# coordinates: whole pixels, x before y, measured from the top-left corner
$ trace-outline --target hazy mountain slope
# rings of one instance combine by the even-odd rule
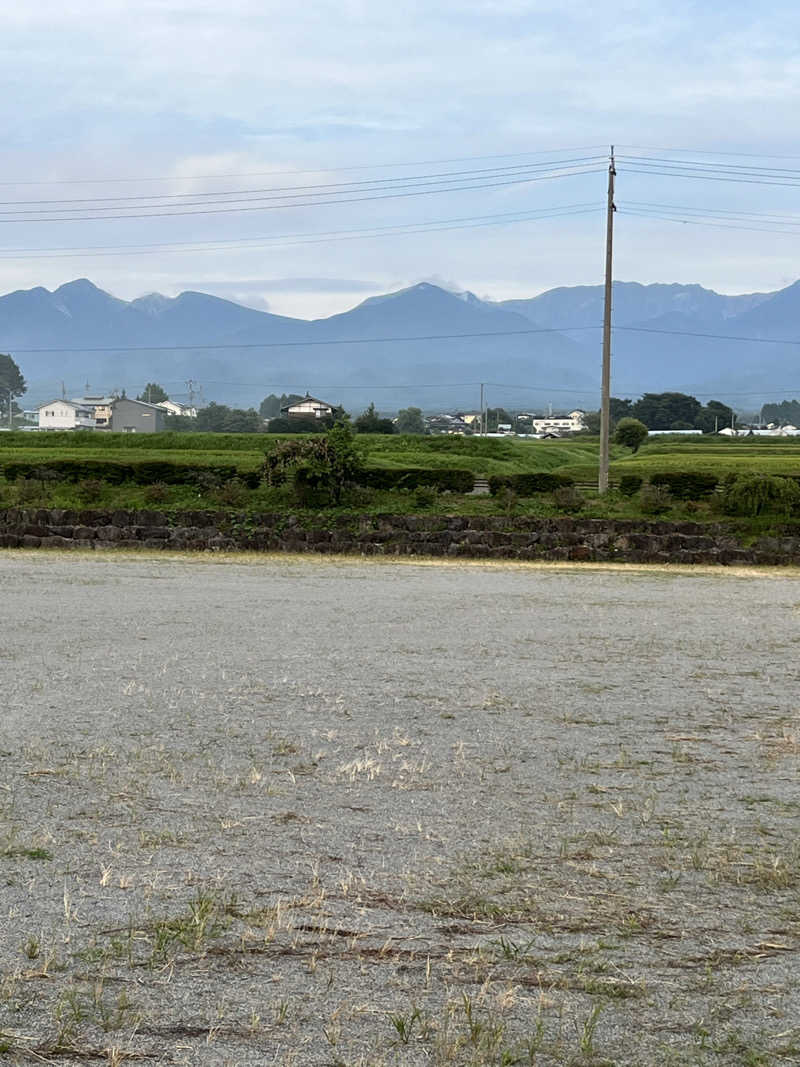
[[[124,388],[136,393],[148,379],[161,381],[173,394],[183,394],[188,377],[203,384],[206,398],[241,405],[257,404],[267,392],[315,390],[356,410],[373,399],[384,409],[417,402],[427,407],[476,406],[479,382],[489,383],[490,402],[534,406],[550,399],[593,406],[600,365],[600,329],[569,332],[570,325],[599,325],[602,319],[602,287],[559,288],[530,299],[486,303],[470,293],[451,293],[427,282],[368,300],[344,313],[311,321],[272,315],[202,293],[187,292],[170,299],[155,293],[129,302],[116,299],[82,278],[51,292],[41,287],[0,297],[0,348],[15,355],[30,385],[25,403],[36,404],[59,392],[62,379],[68,392]],[[668,389],[729,394],[799,388],[798,347],[733,340],[737,337],[800,339],[800,282],[776,293],[724,296],[695,285],[645,285],[618,282],[614,290],[613,392],[631,394]],[[27,353],[24,349],[62,349]],[[521,388],[502,391],[502,384]]]

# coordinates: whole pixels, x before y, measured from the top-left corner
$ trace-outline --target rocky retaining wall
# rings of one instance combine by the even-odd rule
[[[115,547],[179,550],[233,550],[441,556],[499,559],[744,564],[800,564],[800,535],[764,537],[745,547],[723,526],[649,521],[570,518],[401,516],[397,515],[326,517],[321,514],[313,521],[277,513],[254,516],[212,512],[188,512],[171,516],[155,511],[77,511],[13,508],[0,511],[0,547],[110,549]]]

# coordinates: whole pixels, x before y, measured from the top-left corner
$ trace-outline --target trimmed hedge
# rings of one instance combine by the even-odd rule
[[[462,469],[394,468],[365,468],[358,474],[358,483],[365,487],[384,490],[401,489],[409,490],[424,486],[441,491],[449,491],[459,493],[470,493],[474,487],[475,477],[472,471]]]
[[[627,473],[621,476],[619,484],[619,489],[623,496],[633,497],[641,488],[643,483],[643,477],[638,474]]]
[[[94,479],[116,485],[128,482],[139,485],[150,485],[156,483],[176,485],[201,485],[211,477],[217,479],[222,483],[238,478],[253,489],[260,484],[261,475],[259,471],[242,471],[233,465],[195,466],[167,461],[143,460],[139,462],[131,462],[96,459],[63,459],[54,458],[44,462],[26,461],[13,461],[0,464],[0,471],[7,480],[14,481],[21,479],[44,480],[58,480],[75,483],[87,479]]]
[[[527,497],[541,493],[552,492],[559,488],[574,485],[574,481],[570,476],[554,472],[542,471],[507,475],[492,475],[488,480],[491,494],[496,495],[504,488],[510,489],[522,497]]]
[[[649,481],[651,485],[662,486],[667,489],[674,498],[685,500],[696,500],[711,495],[716,489],[719,483],[718,477],[710,473],[698,471],[670,471],[666,472],[657,472],[650,475]]]

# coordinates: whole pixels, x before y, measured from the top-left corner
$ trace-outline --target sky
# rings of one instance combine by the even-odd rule
[[[618,153],[615,278],[645,282],[695,282],[725,293],[776,290],[800,276],[791,216],[800,217],[800,187],[645,173],[631,155],[800,171],[796,116],[800,111],[800,14],[795,3],[638,1],[601,5],[493,0],[283,2],[230,0],[223,5],[197,0],[41,0],[35,5],[3,5],[0,15],[0,113],[2,120],[0,291],[57,285],[83,275],[121,298],[196,289],[282,314],[314,319],[344,310],[370,295],[426,280],[493,299],[531,296],[556,286],[600,283],[603,275],[607,157],[612,142]],[[461,188],[413,195],[375,197],[376,184],[462,172]],[[255,189],[274,197],[297,196],[231,211],[230,201]],[[555,161],[578,160],[567,177],[541,177]],[[315,205],[301,191],[310,185],[339,189]],[[345,189],[374,192],[342,204]],[[175,216],[176,205],[191,203],[201,209]],[[714,210],[711,224],[697,225],[702,213]],[[223,201],[215,214],[202,208]]]

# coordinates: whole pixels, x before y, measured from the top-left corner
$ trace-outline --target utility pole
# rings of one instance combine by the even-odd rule
[[[188,393],[188,399],[189,407],[194,407],[195,388],[196,382],[192,379],[188,379],[186,382]]]
[[[611,324],[612,306],[613,250],[613,222],[615,209],[614,198],[614,180],[616,175],[614,149],[612,144],[610,154],[608,186],[605,276],[605,293],[602,354],[601,412],[600,427],[600,451],[598,485],[598,492],[602,495],[608,491],[609,469],[610,403]]]
[[[481,436],[485,436],[486,431],[485,420],[484,395],[484,383],[480,383],[480,432]]]

